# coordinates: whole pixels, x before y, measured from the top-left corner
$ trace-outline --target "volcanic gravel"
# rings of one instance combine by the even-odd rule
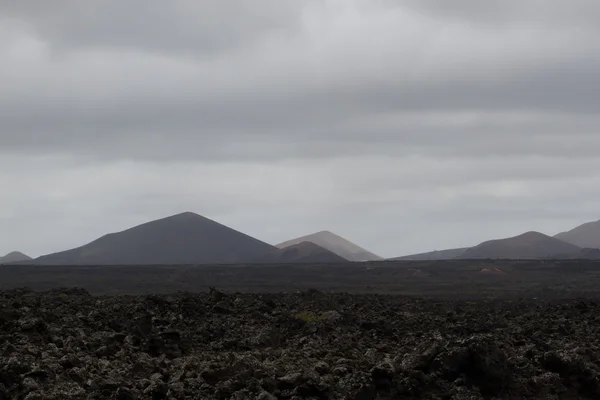
[[[526,399],[600,399],[600,307],[592,300],[464,302],[423,300],[415,298],[377,295],[328,294],[312,291],[293,294],[234,294],[212,290],[208,293],[146,296],[95,297],[80,289],[62,289],[37,294],[24,289],[0,293],[0,399],[262,399]]]

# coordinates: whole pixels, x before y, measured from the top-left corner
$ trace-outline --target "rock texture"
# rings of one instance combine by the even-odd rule
[[[598,399],[600,392],[600,306],[592,300],[540,302],[434,302],[413,298],[373,295],[325,294],[313,290],[296,294],[232,294],[212,289],[209,293],[116,297],[93,297],[79,289],[60,289],[38,294],[22,289],[0,293],[0,399],[8,399],[282,399],[452,399]]]

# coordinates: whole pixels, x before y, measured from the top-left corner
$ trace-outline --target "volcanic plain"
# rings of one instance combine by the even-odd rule
[[[0,268],[0,399],[427,399],[600,399],[600,264],[592,261],[474,261],[384,262],[311,265],[60,267],[9,265]]]

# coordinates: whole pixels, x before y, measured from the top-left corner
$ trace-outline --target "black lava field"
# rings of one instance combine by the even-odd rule
[[[468,301],[422,299],[417,297],[368,294],[324,293],[312,289],[298,293],[237,293],[212,289],[208,292],[128,296],[92,296],[83,289],[56,289],[44,292],[16,289],[0,292],[0,399],[46,400],[51,399],[330,399],[600,399],[600,305],[592,299],[566,300],[490,300]]]

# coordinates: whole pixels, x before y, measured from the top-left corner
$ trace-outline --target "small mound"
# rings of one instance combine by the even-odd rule
[[[480,272],[480,273],[494,275],[504,275],[507,273],[498,268],[483,268]]]

